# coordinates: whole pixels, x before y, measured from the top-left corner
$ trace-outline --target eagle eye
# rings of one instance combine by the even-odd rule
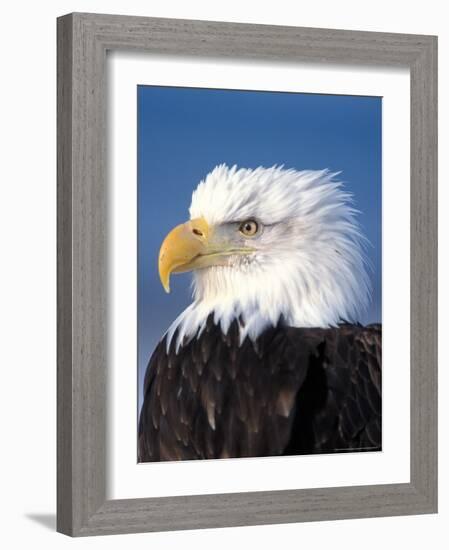
[[[239,230],[244,236],[249,237],[255,236],[259,229],[259,227],[258,223],[254,220],[247,220],[240,224],[239,229]]]

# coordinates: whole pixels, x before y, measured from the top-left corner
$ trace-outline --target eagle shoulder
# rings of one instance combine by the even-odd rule
[[[148,365],[144,383],[144,399],[139,424],[139,461],[146,461],[263,456],[327,451],[333,443],[345,449],[361,444],[376,445],[380,436],[380,329],[345,324],[337,329],[299,329],[280,325],[267,330],[254,342],[248,339],[240,343],[237,321],[233,322],[226,335],[209,319],[203,333],[180,347],[177,354],[173,345],[167,352],[165,338],[159,343]]]

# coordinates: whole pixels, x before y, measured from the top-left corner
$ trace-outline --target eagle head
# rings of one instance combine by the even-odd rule
[[[263,330],[280,322],[296,327],[333,327],[343,320],[354,321],[369,303],[371,291],[364,248],[366,242],[356,218],[352,197],[335,177],[339,174],[327,171],[299,171],[278,166],[252,169],[218,166],[201,181],[193,193],[190,208],[190,220],[174,228],[163,241],[159,256],[159,272],[162,284],[168,293],[171,273],[193,272],[193,303],[174,321],[167,334],[167,349],[175,333],[177,346],[201,333],[210,314],[225,333],[234,319],[238,319],[241,342],[246,337],[255,340]]]

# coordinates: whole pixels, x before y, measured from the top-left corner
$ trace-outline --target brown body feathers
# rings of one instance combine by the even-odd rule
[[[343,324],[335,328],[292,328],[279,325],[262,333],[254,343],[247,339],[240,346],[236,320],[225,336],[209,317],[206,328],[198,338],[194,338],[176,353],[173,344],[167,354],[165,338],[161,341],[154,352],[147,369],[144,385],[144,399],[139,422],[138,456],[140,462],[154,461],[267,456],[381,449],[381,325],[366,326]]]

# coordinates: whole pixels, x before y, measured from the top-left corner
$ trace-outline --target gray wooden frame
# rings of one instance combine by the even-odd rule
[[[178,20],[76,13],[58,18],[58,444],[57,531],[74,536],[277,523],[429,513],[437,512],[437,37],[429,36]],[[119,500],[107,500],[105,471],[107,343],[107,252],[106,95],[105,60],[108,49],[183,55],[399,66],[409,67],[411,74],[411,455],[411,483],[348,487]]]

